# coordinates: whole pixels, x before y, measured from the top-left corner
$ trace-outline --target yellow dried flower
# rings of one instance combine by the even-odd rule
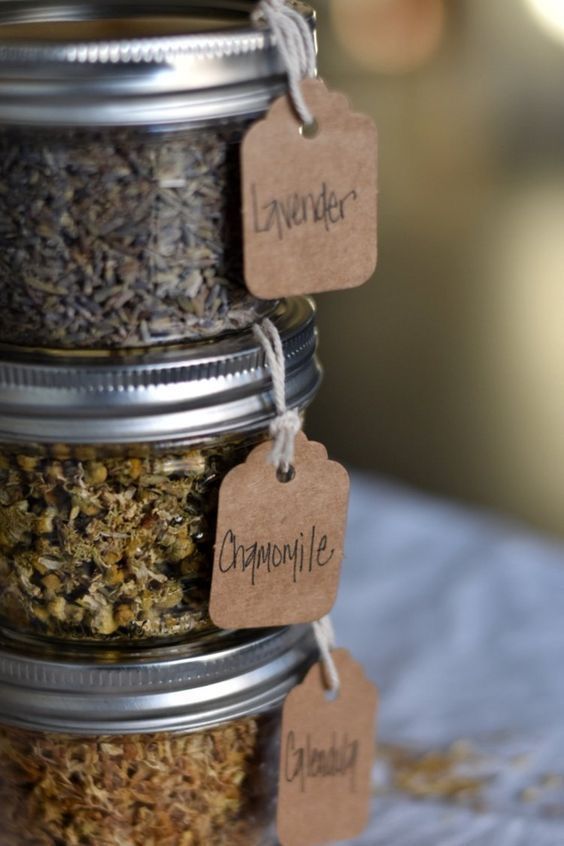
[[[245,458],[258,439],[255,435],[246,439],[219,439],[198,449],[179,447],[169,452],[145,447],[100,449],[90,446],[68,447],[64,445],[40,449],[0,446],[0,525],[0,622],[50,637],[83,640],[140,640],[182,635],[211,628],[208,605],[213,553],[213,534],[219,484],[226,473]]]
[[[265,739],[272,737],[272,717],[261,719],[260,728],[255,719],[246,719],[192,734],[161,734],[89,738],[0,729],[0,806],[2,810],[3,846],[136,846],[257,846],[265,843],[264,836],[269,825],[275,780],[274,767],[267,779],[265,756],[273,754]]]

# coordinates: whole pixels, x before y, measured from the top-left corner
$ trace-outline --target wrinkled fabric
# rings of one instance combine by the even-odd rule
[[[351,649],[381,690],[379,740],[421,753],[445,749],[463,740],[479,751],[487,777],[479,809],[442,799],[420,801],[390,786],[383,763],[375,766],[376,797],[371,827],[353,846],[564,846],[564,777],[564,709],[564,546],[506,521],[354,473],[347,550],[340,596],[333,616],[338,643]]]

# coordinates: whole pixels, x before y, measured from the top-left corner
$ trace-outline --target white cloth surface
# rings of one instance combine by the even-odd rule
[[[351,649],[380,689],[379,741],[421,754],[445,749],[462,739],[479,751],[480,761],[472,766],[484,770],[486,784],[481,793],[479,810],[464,800],[457,803],[444,797],[421,800],[392,785],[385,765],[376,765],[377,793],[371,827],[353,846],[564,846],[564,546],[507,522],[358,474],[353,479],[347,553],[340,596],[333,616],[339,645]]]

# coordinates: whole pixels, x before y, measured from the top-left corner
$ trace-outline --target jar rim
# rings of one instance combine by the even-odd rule
[[[270,373],[263,348],[251,328],[216,340],[140,351],[84,352],[19,350],[0,344],[0,442],[43,444],[54,443],[97,445],[195,441],[240,432],[251,433],[266,429],[276,412]],[[306,298],[293,298],[279,303],[271,318],[280,333],[286,360],[286,399],[289,408],[306,409],[318,390],[322,374],[316,354],[317,336],[314,302]]]
[[[257,3],[252,0],[191,0],[181,3],[169,0],[157,5],[151,0],[100,0],[95,4],[74,0],[63,3],[58,0],[4,0],[0,5],[0,123],[44,126],[207,125],[220,121],[255,117],[267,110],[269,103],[286,89],[286,75],[274,35],[265,26],[252,23],[251,14]],[[125,21],[144,16],[175,17],[201,20],[204,30],[178,34],[62,40],[47,40],[38,37],[14,38],[14,27],[35,24],[40,28],[64,21],[115,20],[118,15]],[[293,0],[299,9],[315,27],[315,14],[300,0]],[[205,28],[211,13],[225,22],[218,28]]]
[[[13,638],[6,633],[0,634],[0,724],[24,729],[85,736],[142,733],[193,731],[245,717],[258,715],[279,707],[293,687],[299,683],[319,654],[311,626],[303,625],[266,631],[216,632],[185,643],[152,649],[53,646]]]

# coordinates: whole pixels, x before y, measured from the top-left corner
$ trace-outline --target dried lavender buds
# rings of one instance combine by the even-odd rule
[[[139,129],[60,130],[56,131],[4,129],[0,132],[0,338],[6,343],[64,348],[115,348],[144,346],[179,340],[199,340],[248,327],[265,308],[244,291],[241,269],[241,234],[238,148],[242,127],[160,133]]]
[[[166,639],[209,629],[208,602],[212,563],[212,548],[219,483],[228,471],[243,460],[257,440],[254,435],[244,440],[215,440],[199,448],[124,448],[118,453],[91,447],[53,446],[41,452],[11,446],[0,449],[0,622],[18,632],[83,641]]]
[[[274,846],[275,838],[270,839],[266,810],[273,798],[266,794],[273,779],[265,778],[264,770],[272,751],[262,738],[263,724],[273,720],[269,718],[246,719],[193,734],[115,736],[88,738],[29,732],[6,728],[0,730],[0,806],[2,810],[3,846]]]

